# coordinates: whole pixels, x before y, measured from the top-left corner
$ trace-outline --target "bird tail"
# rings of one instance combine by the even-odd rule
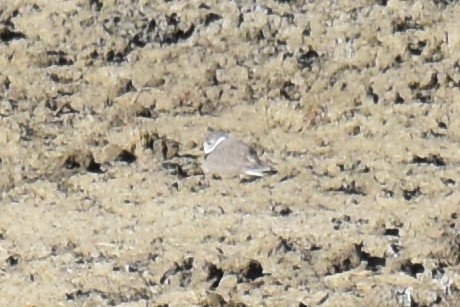
[[[263,177],[276,174],[277,172],[277,170],[269,166],[264,166],[266,167],[247,169],[245,172],[246,175],[259,177]]]

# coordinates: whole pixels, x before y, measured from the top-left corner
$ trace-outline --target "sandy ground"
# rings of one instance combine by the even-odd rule
[[[0,306],[426,306],[455,306],[460,300],[460,226],[458,221],[460,195],[457,184],[460,179],[460,4],[456,1],[374,1],[368,0],[320,1],[209,1],[84,1],[7,0],[0,3]],[[205,177],[200,167],[203,157],[201,145],[208,130],[227,130],[256,147],[263,158],[277,167],[277,175],[250,182]]]

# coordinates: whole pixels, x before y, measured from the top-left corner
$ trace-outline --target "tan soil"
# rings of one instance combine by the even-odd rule
[[[411,306],[454,306],[460,299],[460,226],[458,221],[460,194],[458,190],[460,162],[460,4],[456,1],[373,1],[369,0],[317,1],[242,1],[83,1],[7,0],[0,3],[0,306],[161,306]],[[201,144],[209,129],[227,130],[257,147],[263,158],[277,166],[278,175],[250,182],[229,179],[217,180],[203,175],[200,166],[203,157]]]

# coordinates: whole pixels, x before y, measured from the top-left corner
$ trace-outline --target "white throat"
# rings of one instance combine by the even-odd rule
[[[223,136],[222,136],[214,142],[211,146],[205,142],[204,146],[204,150],[205,154],[209,154],[210,153],[221,143],[227,139],[227,137]]]

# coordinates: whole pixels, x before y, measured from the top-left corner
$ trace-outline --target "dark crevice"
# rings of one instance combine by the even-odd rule
[[[126,162],[126,163],[130,164],[136,161],[137,159],[137,157],[132,153],[126,150],[122,150],[119,154],[116,159],[116,161]]]
[[[412,163],[419,164],[429,164],[440,167],[443,166],[447,165],[446,164],[444,160],[441,156],[433,154],[431,154],[426,157],[421,157],[417,155],[414,155],[412,161]]]

